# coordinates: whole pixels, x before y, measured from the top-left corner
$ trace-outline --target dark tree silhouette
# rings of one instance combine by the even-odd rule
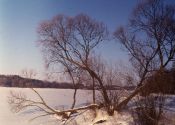
[[[65,69],[70,72],[68,73],[74,72],[74,70],[80,69],[86,72],[92,79],[92,81],[96,81],[98,85],[99,85],[102,92],[102,96],[104,100],[104,104],[107,108],[111,106],[111,102],[108,96],[108,94],[104,85],[104,83],[97,72],[94,67],[95,63],[91,59],[94,58],[93,51],[97,45],[103,42],[107,39],[108,33],[106,26],[103,23],[95,21],[86,15],[80,14],[80,15],[73,17],[68,17],[61,15],[59,15],[52,19],[48,21],[42,22],[38,30],[38,35],[39,33],[40,38],[39,42],[44,52],[44,55],[49,65],[58,65],[60,64],[65,67]],[[114,113],[109,111],[109,115]],[[95,90],[93,93],[95,94]]]
[[[125,48],[129,54],[131,58],[130,59],[134,67],[137,69],[140,79],[138,83],[137,82],[138,86],[134,92],[126,99],[120,103],[118,109],[122,108],[124,106],[136,95],[145,87],[144,81],[146,80],[148,76],[155,72],[159,72],[161,74],[164,70],[164,69],[168,67],[170,63],[174,60],[175,56],[175,6],[173,5],[169,5],[165,4],[163,0],[145,0],[140,3],[139,3],[134,10],[132,16],[129,21],[129,25],[126,27],[120,27],[114,34],[115,38],[120,41],[120,42]]]

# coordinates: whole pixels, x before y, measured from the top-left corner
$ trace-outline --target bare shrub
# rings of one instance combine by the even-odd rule
[[[163,110],[165,103],[165,99],[164,95],[160,94],[158,95],[151,95],[144,97],[138,97],[136,101],[135,100],[135,104],[136,108],[134,108],[133,115],[134,121],[135,119],[135,124],[138,125],[157,125],[161,122],[163,121],[160,121],[163,116]]]

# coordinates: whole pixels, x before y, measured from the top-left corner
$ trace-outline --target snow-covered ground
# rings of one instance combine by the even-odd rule
[[[8,101],[8,98],[10,91],[23,92],[24,92],[26,96],[32,99],[36,99],[36,95],[30,90],[32,89],[16,88],[10,88],[0,87],[0,125],[58,125],[58,121],[53,117],[50,116],[37,119],[31,122],[28,121],[37,115],[34,111],[30,110],[28,110],[15,114],[10,111],[10,107],[7,101]],[[64,108],[70,107],[72,103],[73,90],[65,89],[37,89],[39,93],[43,96],[46,102],[50,105],[55,107]],[[91,97],[91,91],[85,90],[78,90],[77,95],[77,105],[79,105],[90,102],[92,100]]]
[[[119,113],[117,112],[114,113],[114,116],[109,116],[106,111],[102,110],[97,110],[96,112],[92,110],[88,110],[86,111],[82,114],[77,116],[75,119],[67,121],[67,125],[134,125],[133,123],[133,119],[131,115],[131,114],[124,112]]]
[[[10,88],[0,87],[0,125],[60,125],[59,119],[58,117],[50,116],[40,118],[35,120],[31,122],[28,121],[40,113],[35,111],[37,110],[26,110],[22,112],[15,114],[10,111],[10,109],[9,105],[7,101],[10,91],[22,92],[26,94],[26,96],[30,98],[31,99],[37,99],[35,93],[31,91],[31,89]],[[66,120],[66,125],[134,125],[133,120],[133,119],[130,112],[129,114],[129,109],[119,113],[117,112],[114,113],[114,116],[108,116],[105,110],[101,109],[100,110],[96,110],[96,112],[92,110],[86,110],[82,113],[67,121]],[[53,107],[60,108],[70,108],[71,105],[73,100],[72,101],[73,91],[75,90],[67,89],[37,89],[37,90],[49,105]],[[165,115],[169,120],[166,125],[175,125],[175,96],[167,96]],[[81,106],[86,103],[90,103],[92,99],[92,91],[86,90],[79,90],[78,89],[76,106]],[[132,106],[128,108],[130,109]]]

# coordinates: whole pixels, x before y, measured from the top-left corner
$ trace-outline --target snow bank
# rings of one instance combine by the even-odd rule
[[[109,116],[105,110],[99,109],[101,110],[95,110],[97,111],[91,110],[85,110],[83,111],[78,115],[74,117],[67,121],[66,120],[66,125],[133,125],[133,120],[132,116],[128,113],[124,112],[121,113],[115,112],[113,116]]]

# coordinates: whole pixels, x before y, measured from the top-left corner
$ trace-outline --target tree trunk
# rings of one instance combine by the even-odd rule
[[[73,98],[73,102],[71,108],[72,109],[75,107],[76,99],[77,88],[75,87]]]
[[[130,100],[140,92],[142,91],[142,89],[146,86],[144,85],[141,86],[134,91],[131,95],[128,96],[130,97],[128,97],[119,104],[116,108],[118,110],[120,110],[125,107]]]
[[[98,82],[100,86],[100,87],[102,90],[103,96],[105,103],[106,106],[110,105],[111,103],[108,96],[106,89],[103,84],[102,80],[99,78],[95,72],[89,69],[88,70],[88,71],[92,77],[93,78],[95,78]]]
[[[93,104],[95,104],[95,84],[94,77],[92,78],[93,82]]]

